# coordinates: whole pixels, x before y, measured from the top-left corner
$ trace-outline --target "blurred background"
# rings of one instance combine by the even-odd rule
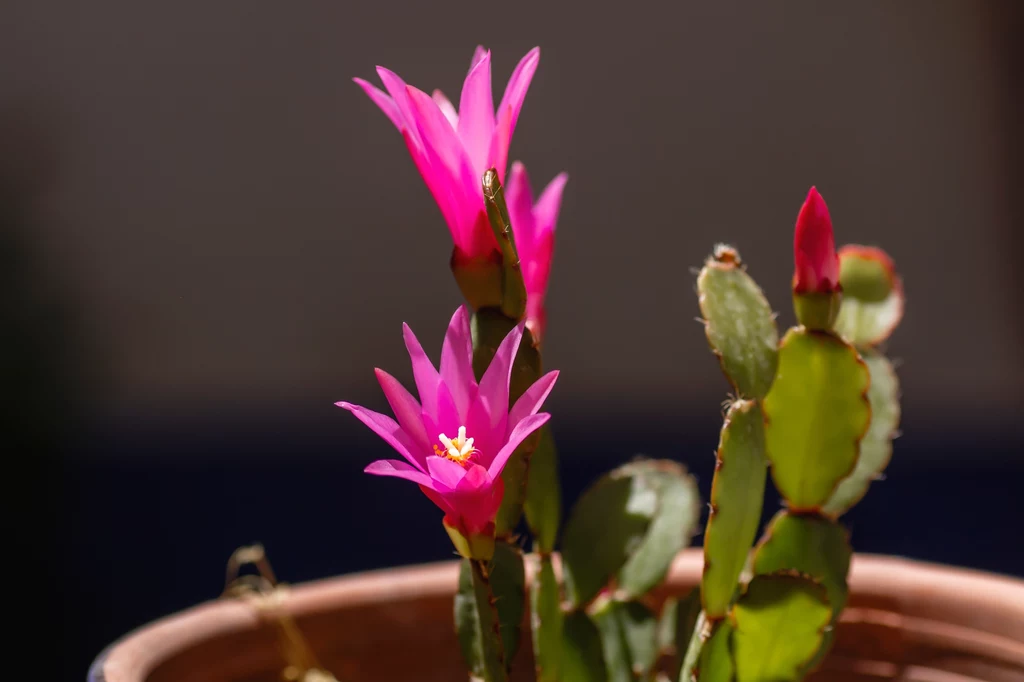
[[[510,158],[525,161],[537,189],[563,169],[569,175],[550,290],[546,364],[564,371],[550,402],[569,501],[600,473],[638,453],[681,460],[696,474],[706,496],[727,386],[698,326],[693,272],[718,240],[735,244],[788,326],[792,225],[810,184],[828,200],[839,241],[880,244],[892,254],[906,281],[909,311],[888,349],[900,362],[905,418],[888,475],[847,518],[855,548],[1024,575],[1021,484],[1024,479],[1024,276],[1018,264],[1024,241],[1024,87],[1024,3],[1005,1],[591,3],[584,9],[545,3],[304,2],[102,2],[7,2],[0,28],[0,325],[8,530],[8,569],[55,601],[41,621],[64,637],[57,676],[80,681],[91,659],[114,638],[154,618],[218,595],[228,555],[239,545],[262,540],[281,579],[292,582],[452,555],[436,509],[406,483],[365,478],[360,470],[388,447],[332,403],[344,399],[386,410],[371,369],[377,365],[410,380],[399,324],[409,322],[436,358],[446,322],[461,299],[447,268],[451,239],[392,125],[350,80],[385,64],[414,85],[457,98],[476,43],[492,48],[497,97],[520,56],[540,44],[542,59],[519,121]]]

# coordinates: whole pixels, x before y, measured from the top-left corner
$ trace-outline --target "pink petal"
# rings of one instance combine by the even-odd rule
[[[403,335],[412,366],[414,378],[422,405],[423,413],[436,421],[437,415],[437,402],[436,397],[440,379],[439,374],[427,356],[418,340],[408,325],[403,323]]]
[[[460,491],[478,490],[490,486],[492,481],[485,467],[470,463],[465,469],[465,475],[456,487]]]
[[[549,420],[551,414],[545,413],[540,413],[526,417],[515,426],[509,436],[508,440],[489,465],[487,474],[493,479],[498,478],[509,458],[517,447],[532,433]]]
[[[524,419],[537,413],[552,389],[560,373],[556,370],[547,373],[535,382],[517,401],[509,413],[508,423],[514,426]]]
[[[451,394],[458,414],[463,417],[467,415],[470,403],[476,397],[477,387],[472,365],[472,342],[468,309],[464,306],[460,306],[452,317],[444,340],[440,364],[440,379],[447,387]]]
[[[564,188],[568,180],[568,174],[563,172],[556,176],[543,191],[533,210],[539,232],[554,231],[558,220]]]
[[[377,460],[368,465],[363,472],[374,475],[397,477],[412,481],[422,486],[433,488],[433,480],[426,474],[418,470],[406,463],[398,460]]]
[[[443,493],[447,490],[454,490],[459,484],[465,476],[467,470],[463,466],[444,457],[438,456],[432,456],[427,458],[428,471],[435,485],[431,487]]]
[[[514,162],[505,185],[505,194],[516,245],[521,261],[528,262],[532,260],[531,256],[536,233],[536,224],[534,219],[533,198],[528,176],[524,165],[519,162]]]
[[[402,430],[410,439],[414,447],[411,453],[420,463],[422,469],[422,459],[431,452],[430,444],[422,420],[422,409],[420,404],[405,388],[399,381],[386,372],[378,368],[375,373],[379,383],[393,411]]]
[[[378,66],[377,71],[379,77],[393,99],[404,121],[404,128],[409,130],[413,141],[418,146],[422,147],[422,141],[414,125],[413,106],[407,92],[408,86],[398,75],[384,67]]]
[[[460,426],[465,425],[465,414],[459,412],[449,388],[442,380],[438,385],[437,396],[437,417],[430,435],[437,438],[439,433],[444,433],[450,437],[454,437],[457,433]]]
[[[478,392],[479,400],[486,402],[492,422],[492,426],[497,424],[498,420],[507,416],[508,409],[509,387],[512,364],[518,350],[523,333],[524,325],[520,323],[510,331],[500,344],[491,362],[481,379]]]
[[[404,125],[404,121],[396,103],[392,98],[365,80],[360,78],[354,78],[353,81],[361,87],[370,98],[388,117],[400,131]]]
[[[435,89],[432,94],[432,98],[444,115],[454,129],[457,129],[459,116],[455,108],[447,97],[439,89]]]
[[[408,128],[403,128],[401,132],[410,154],[426,185],[433,196],[454,238],[458,230],[458,218],[449,187],[451,181],[447,170],[439,164],[436,170],[424,148],[416,142],[413,136],[415,133]]]
[[[478,45],[475,50],[474,53],[469,70],[471,71],[484,56],[488,54],[488,50],[482,45]]]
[[[473,222],[483,206],[481,181],[472,170],[461,141],[433,99],[416,88],[407,86],[407,91],[414,106],[413,118],[423,140],[425,152],[435,173],[444,173],[446,189],[450,197],[452,209],[457,221],[457,225],[451,225],[457,246],[467,244],[474,239],[472,232]]]
[[[499,107],[497,114],[497,122],[492,137],[488,155],[488,167],[496,168],[501,182],[505,183],[509,147],[511,136],[510,132],[511,120],[511,107]]]
[[[419,461],[410,454],[406,437],[399,426],[394,420],[387,416],[367,409],[363,407],[342,401],[335,404],[351,412],[362,422],[378,435],[402,456],[415,466],[422,466]]]
[[[491,82],[491,70],[490,53],[486,51],[483,56],[473,67],[466,78],[462,90],[459,108],[458,134],[468,155],[472,169],[481,176],[486,169],[488,151],[495,124],[495,116]]]
[[[514,132],[523,102],[539,63],[540,53],[539,47],[535,47],[522,58],[511,76],[504,94],[498,108],[499,117],[507,110],[509,114],[508,129],[504,144],[506,158],[509,143]]]

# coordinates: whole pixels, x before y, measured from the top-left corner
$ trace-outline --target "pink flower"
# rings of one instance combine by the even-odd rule
[[[377,71],[389,95],[360,78],[354,79],[398,128],[420,173],[434,197],[449,227],[456,247],[470,258],[486,257],[497,247],[485,213],[482,189],[482,176],[490,168],[496,168],[500,179],[504,183],[509,146],[526,93],[539,62],[539,48],[534,48],[520,62],[512,74],[496,113],[492,96],[490,52],[478,46],[463,86],[458,111],[439,90],[435,90],[432,97],[417,88],[407,85],[393,72],[378,65]]]
[[[554,245],[554,234],[564,188],[568,178],[567,173],[561,173],[552,180],[535,203],[526,170],[522,163],[514,162],[505,191],[507,203],[527,293],[526,323],[535,338],[539,341],[546,325],[546,315],[544,303],[551,267]]]
[[[367,473],[408,479],[418,484],[423,492],[445,512],[445,523],[466,535],[493,534],[493,522],[503,495],[501,473],[509,457],[524,439],[546,422],[551,415],[537,412],[559,376],[556,370],[543,376],[509,409],[509,387],[512,364],[522,338],[523,326],[519,325],[505,337],[478,385],[474,377],[469,312],[462,306],[454,314],[444,340],[438,372],[409,327],[404,325],[404,336],[420,401],[416,400],[394,377],[377,368],[376,376],[398,421],[348,402],[337,402],[380,436],[406,460],[377,460],[364,469]]]
[[[839,260],[836,252],[831,218],[824,200],[816,189],[812,187],[798,215],[795,228],[794,247],[795,271],[792,285],[794,293],[832,293],[839,289]]]

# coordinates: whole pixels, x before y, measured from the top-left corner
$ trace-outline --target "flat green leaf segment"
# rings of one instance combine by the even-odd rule
[[[670,461],[645,461],[626,466],[634,476],[644,479],[657,492],[657,507],[656,512],[644,538],[620,569],[617,576],[618,596],[622,598],[638,598],[650,591],[663,580],[676,555],[689,544],[699,521],[700,511],[699,491],[693,478],[679,465]]]
[[[666,600],[659,618],[659,647],[662,654],[668,658],[670,664],[667,670],[668,680],[678,680],[682,664],[701,612],[700,592],[699,588],[694,588],[686,595],[678,599],[670,598]]]
[[[732,650],[737,682],[780,682],[799,679],[801,669],[809,662],[820,646],[824,630],[830,621],[831,613],[824,587],[806,578],[779,574],[755,576],[733,608],[730,619],[734,629],[732,636]]]
[[[774,483],[792,510],[817,510],[828,501],[840,481],[852,472],[857,461],[860,441],[867,429],[870,418],[870,408],[866,393],[869,383],[868,370],[855,349],[834,335],[824,332],[814,332],[798,327],[788,331],[780,347],[778,374],[771,390],[763,402],[765,417],[765,444]]]
[[[698,620],[678,678],[680,682],[733,682],[735,673],[730,647],[733,628],[729,620],[720,620],[713,623],[706,621],[703,612]]]
[[[499,630],[499,615],[495,604],[491,600],[490,578],[486,562],[463,558],[459,579],[459,584],[454,603],[456,631],[463,656],[472,675],[478,678],[491,682],[507,680],[506,659],[501,640],[492,635]]]
[[[562,682],[606,682],[607,674],[602,646],[601,634],[591,619],[585,612],[575,611],[565,615],[563,638],[564,643],[561,661]]]
[[[889,337],[902,317],[904,304],[902,291],[894,289],[883,302],[865,302],[850,296],[844,296],[834,328],[836,332],[853,344],[859,347],[877,345]]]
[[[534,537],[536,550],[542,553],[549,553],[553,551],[561,521],[562,508],[560,482],[557,463],[557,452],[549,426],[545,425],[541,428],[539,441],[530,458],[524,509],[528,525]]]
[[[724,617],[729,609],[741,571],[757,532],[762,512],[767,463],[764,453],[764,428],[762,411],[755,401],[737,401],[730,406],[722,429],[710,499],[711,508],[705,532],[704,545],[705,560],[701,586],[702,601],[706,612],[712,619]]]
[[[609,682],[633,682],[638,679],[646,679],[658,657],[657,638],[657,619],[647,607],[637,602],[622,602],[611,599],[596,608],[593,617],[601,635]]]
[[[899,386],[897,377],[891,363],[877,351],[864,350],[861,355],[871,375],[868,396],[871,408],[871,421],[867,432],[861,442],[859,459],[853,472],[842,480],[829,500],[823,507],[823,512],[832,516],[839,516],[847,511],[863,498],[872,482],[880,476],[890,461],[892,453],[892,442],[900,422]]]
[[[719,358],[723,371],[740,397],[761,398],[767,394],[776,374],[778,334],[772,310],[761,290],[739,262],[739,254],[727,247],[719,247],[714,257],[708,259],[697,280],[700,307],[706,323],[705,329],[709,344]]]
[[[561,601],[560,587],[549,555],[534,557],[541,563],[536,578],[531,585],[531,628],[533,639],[535,664],[538,682],[556,682],[562,678],[561,661],[563,645],[564,617],[560,607]]]
[[[796,515],[783,510],[774,517],[755,553],[753,567],[755,574],[762,575],[788,571],[796,571],[821,583],[826,591],[829,603],[837,614],[844,608],[848,594],[847,579],[852,553],[845,529],[836,522],[816,515]]]
[[[677,463],[665,461],[641,460],[621,467],[601,478],[584,493],[570,514],[562,539],[562,552],[566,597],[575,606],[585,605],[591,601],[612,577],[616,577],[620,595],[642,595],[663,578],[674,556],[689,540],[699,516],[699,498],[695,483]]]

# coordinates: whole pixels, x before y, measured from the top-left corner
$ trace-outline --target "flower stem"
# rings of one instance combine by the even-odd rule
[[[477,618],[480,626],[478,631],[480,639],[481,669],[485,682],[507,682],[508,674],[503,643],[501,636],[498,612],[496,606],[496,600],[490,580],[490,566],[488,561],[470,559],[470,563]]]

